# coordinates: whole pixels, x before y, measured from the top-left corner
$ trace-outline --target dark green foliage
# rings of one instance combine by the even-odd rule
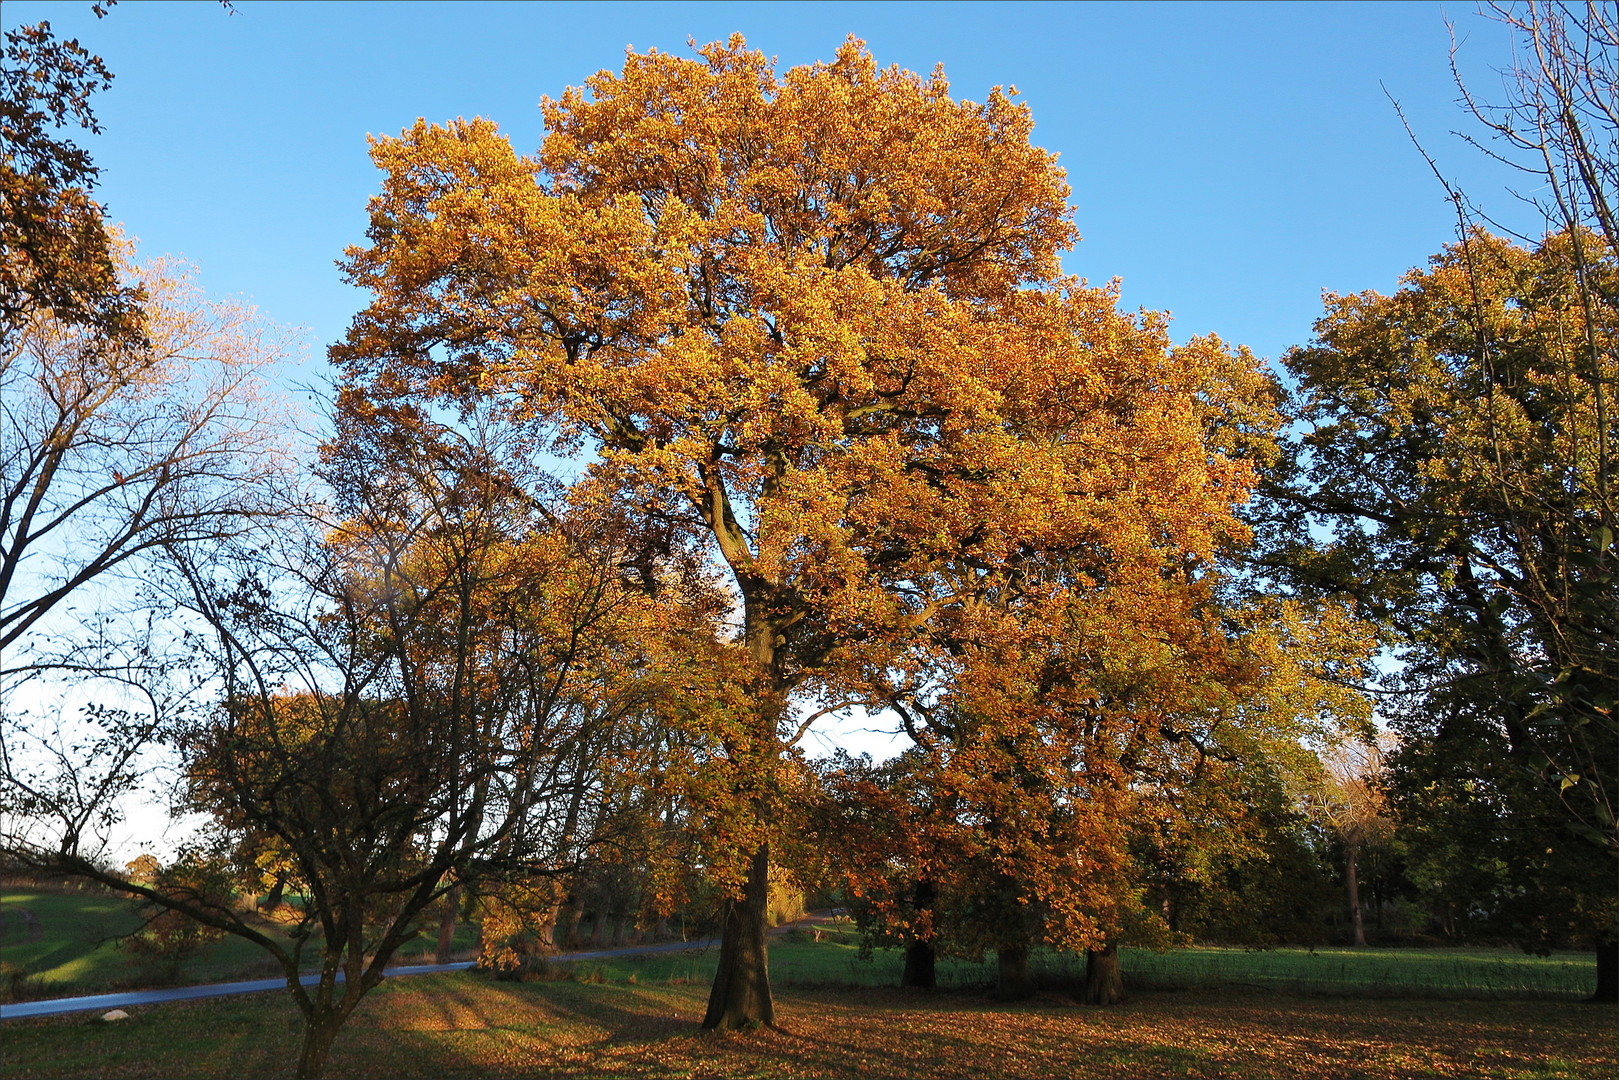
[[[1297,385],[1298,432],[1255,517],[1275,579],[1302,593],[1350,596],[1377,621],[1402,666],[1384,679],[1384,713],[1402,740],[1390,774],[1411,879],[1432,908],[1435,932],[1456,937],[1509,938],[1531,948],[1610,941],[1619,933],[1613,794],[1619,790],[1619,730],[1613,708],[1619,677],[1619,589],[1614,588],[1614,445],[1619,442],[1619,415],[1613,408],[1616,318],[1611,291],[1593,287],[1619,274],[1614,252],[1592,234],[1573,228],[1530,248],[1475,230],[1405,277],[1395,295],[1330,296],[1314,342],[1285,358]]]

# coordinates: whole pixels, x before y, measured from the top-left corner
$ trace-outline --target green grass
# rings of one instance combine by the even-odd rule
[[[126,900],[101,893],[62,893],[8,890],[0,898],[5,913],[6,935],[0,947],[0,958],[13,970],[20,969],[54,991],[58,985],[103,986],[129,967],[129,959],[115,948],[115,939],[138,928],[141,922]],[[19,911],[29,909],[38,920],[42,934],[36,941],[25,940]]]
[[[869,960],[859,959],[859,937],[848,923],[820,927],[820,941],[816,941],[811,931],[796,928],[769,937],[769,961],[772,984],[799,986],[897,986],[903,961],[898,952],[878,952]],[[709,984],[717,966],[718,946],[706,950],[575,962],[556,965],[578,980],[655,985]],[[993,965],[946,959],[939,962],[940,985],[946,987],[974,986],[993,980]]]
[[[1143,949],[1122,949],[1121,966],[1128,987],[1161,990],[1261,989],[1295,993],[1381,997],[1580,999],[1592,994],[1596,974],[1590,953],[1561,952],[1543,957],[1508,949],[1281,949],[1254,951],[1233,948],[1197,947],[1158,953]],[[904,957],[896,950],[878,951],[868,960],[859,959],[858,936],[847,926],[822,927],[822,940],[816,943],[808,932],[796,930],[770,937],[771,983],[783,986],[898,986]],[[617,958],[557,965],[576,980],[655,985],[709,984],[716,968],[717,947],[706,951]],[[993,984],[996,972],[992,956],[982,962],[945,958],[938,963],[938,985],[944,989],[969,989]],[[1038,978],[1055,985],[1072,984],[1084,973],[1082,957],[1041,951],[1032,962]]]
[[[1495,997],[1567,999],[1588,997],[1595,989],[1595,965],[1592,953],[1559,952],[1543,957],[1512,949],[1278,949],[1262,952],[1225,948],[1199,947],[1158,954],[1145,950],[1124,950],[1120,964],[1128,983],[1139,987],[1192,988],[1256,987],[1299,993],[1486,998]]]
[[[130,899],[99,891],[20,889],[6,889],[0,897],[5,912],[6,936],[0,942],[0,958],[9,974],[14,972],[31,982],[27,997],[60,997],[138,988],[161,983],[198,984],[277,976],[281,969],[267,953],[247,940],[229,935],[183,963],[173,979],[158,973],[118,947],[118,939],[139,928],[142,922]],[[422,962],[424,949],[430,961],[433,943],[418,940],[399,955],[399,963]],[[24,940],[19,910],[32,911],[43,934],[35,941]],[[454,948],[465,953],[475,945],[475,927],[459,925]],[[265,929],[275,932],[273,924],[265,923]]]

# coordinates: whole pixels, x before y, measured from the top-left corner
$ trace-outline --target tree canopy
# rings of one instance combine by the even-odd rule
[[[370,245],[350,251],[347,274],[375,297],[335,352],[348,388],[383,409],[497,402],[537,450],[593,452],[584,486],[606,491],[707,550],[727,569],[736,595],[744,695],[719,740],[736,766],[727,817],[737,903],[708,1020],[711,1027],[771,1019],[760,922],[773,824],[769,781],[809,712],[846,702],[892,702],[909,650],[966,633],[980,610],[1033,583],[1031,552],[1069,553],[1082,588],[1121,588],[1173,566],[1206,564],[1237,527],[1232,510],[1255,480],[1248,444],[1263,437],[1268,384],[1251,357],[1210,338],[1171,348],[1161,317],[1120,312],[1115,291],[1060,276],[1056,257],[1075,239],[1063,175],[1050,155],[1029,143],[1030,111],[998,89],[982,104],[954,101],[944,78],[880,68],[859,41],[846,42],[833,61],[782,72],[736,37],[689,60],[648,52],[543,106],[549,134],[538,156],[520,158],[487,120],[415,128],[373,144],[385,189],[371,204]]]

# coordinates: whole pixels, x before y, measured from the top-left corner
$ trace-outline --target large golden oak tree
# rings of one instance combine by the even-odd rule
[[[374,295],[334,354],[348,389],[381,409],[497,402],[538,451],[590,450],[595,456],[583,481],[708,548],[733,583],[739,631],[718,671],[735,672],[724,708],[701,710],[727,765],[709,813],[726,842],[707,866],[729,891],[720,961],[705,1027],[772,1021],[763,927],[781,770],[808,710],[890,697],[920,636],[1015,587],[1030,551],[1089,549],[1096,567],[1210,558],[1252,481],[1250,466],[1206,437],[1211,413],[1247,414],[1264,388],[1250,357],[1210,340],[1171,349],[1161,317],[1120,313],[1115,292],[1061,276],[1057,257],[1075,240],[1064,174],[1052,155],[1030,144],[1030,110],[997,87],[983,104],[952,99],[945,78],[879,68],[860,41],[846,41],[833,60],[782,72],[736,37],[689,60],[649,51],[542,105],[549,133],[538,157],[520,157],[487,120],[416,126],[372,147],[385,187],[371,203],[370,245],[349,251],[347,277]]]

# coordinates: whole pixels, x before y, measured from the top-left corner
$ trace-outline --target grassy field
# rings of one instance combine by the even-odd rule
[[[1226,948],[1190,948],[1160,954],[1145,950],[1125,950],[1120,964],[1131,984],[1139,988],[1230,988],[1257,987],[1296,993],[1382,997],[1501,998],[1581,999],[1595,992],[1595,965],[1593,953],[1561,952],[1542,957],[1509,948],[1431,949],[1279,949],[1263,952]]]
[[[187,959],[173,977],[140,964],[118,945],[118,939],[141,926],[141,919],[128,899],[97,891],[56,891],[40,889],[7,889],[0,897],[7,932],[0,942],[0,953],[8,978],[13,972],[27,981],[23,997],[55,997],[139,988],[161,983],[195,984],[280,975],[280,967],[258,947],[240,938],[228,937],[210,946],[203,954]],[[465,953],[472,949],[474,928],[460,926],[455,945]],[[19,913],[26,908],[37,919],[38,936],[32,938],[26,932]],[[425,942],[400,958],[402,962],[419,962],[423,948],[432,948]],[[266,929],[275,932],[274,924],[264,923]],[[10,986],[0,987],[9,996]]]
[[[1561,953],[1542,958],[1507,949],[1343,949],[1250,951],[1218,948],[1190,948],[1160,954],[1145,950],[1125,950],[1121,961],[1127,984],[1136,989],[1267,989],[1291,993],[1384,997],[1575,999],[1592,993],[1595,964],[1587,953]],[[0,961],[34,980],[27,996],[50,997],[131,988],[156,981],[137,967],[115,940],[140,925],[129,901],[102,893],[8,890],[0,900],[7,915],[7,934],[0,942]],[[855,935],[845,924],[812,931],[795,929],[771,938],[771,971],[776,984],[808,987],[897,986],[902,960],[896,951],[860,960]],[[571,965],[575,979],[662,985],[705,985],[712,979],[716,957],[712,950],[587,962]],[[184,985],[280,974],[267,956],[248,943],[230,937],[184,965],[175,981]],[[993,964],[942,959],[939,966],[940,987],[971,990],[994,981]],[[1060,954],[1036,954],[1035,970],[1048,985],[1071,983],[1082,970],[1083,960]],[[16,913],[25,907],[35,914],[41,933],[37,940],[24,940]],[[471,955],[474,927],[458,927],[456,946],[461,955]],[[420,962],[429,942],[407,948],[400,962]]]
[[[1539,998],[1573,1000],[1589,996],[1595,988],[1594,959],[1587,953],[1557,953],[1543,958],[1509,949],[1279,949],[1262,952],[1201,946],[1161,953],[1138,949],[1123,949],[1121,966],[1127,985],[1136,989],[1259,989],[1339,996],[1467,998]],[[869,960],[859,959],[857,938],[850,929],[822,929],[819,943],[801,929],[772,938],[770,958],[772,980],[779,985],[897,987],[904,959],[895,951],[877,953]],[[574,965],[576,976],[621,982],[706,984],[713,978],[715,955],[683,952],[653,957],[591,961]],[[940,988],[975,989],[994,982],[994,964],[941,959],[938,970]],[[1036,954],[1033,964],[1038,979],[1051,986],[1071,985],[1083,974],[1083,959],[1065,954]]]
[[[1014,1077],[1596,1077],[1619,1070],[1619,1042],[1612,1008],[1544,1001],[1390,1001],[1293,996],[1265,990],[1138,992],[1122,1005],[1104,1009],[1076,1006],[1066,994],[1048,993],[1019,1005],[998,1005],[966,991],[786,988],[777,994],[779,1028],[715,1036],[697,1031],[707,988],[650,984],[640,971],[637,984],[565,982],[497,983],[469,974],[415,977],[386,983],[369,997],[339,1039],[329,1073],[332,1077],[734,1077],[827,1076],[933,1077],[971,1075]],[[132,1010],[131,1020],[109,1025],[83,1017],[4,1022],[4,1077],[273,1077],[290,1075],[300,1025],[285,995],[274,994]]]

